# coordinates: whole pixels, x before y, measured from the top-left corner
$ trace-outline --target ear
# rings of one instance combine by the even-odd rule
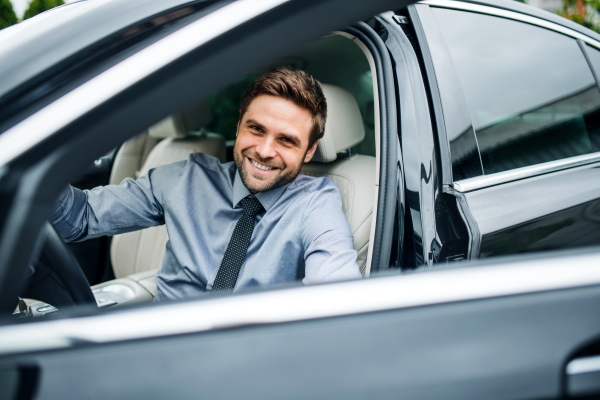
[[[237,138],[239,132],[240,122],[241,124],[241,119],[239,120],[238,121],[236,132],[236,136],[235,134],[236,138]]]
[[[304,161],[306,163],[310,161],[314,155],[315,152],[319,143],[319,140],[317,140],[315,144],[309,149],[305,156]]]

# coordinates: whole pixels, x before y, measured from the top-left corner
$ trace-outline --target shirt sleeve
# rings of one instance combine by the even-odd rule
[[[316,192],[309,201],[302,222],[302,232],[305,251],[304,255],[305,263],[305,276],[303,280],[303,284],[311,284],[362,278],[357,261],[357,252],[353,247],[354,240],[347,220],[343,212],[341,198],[338,190],[334,183],[330,182],[325,189]]]
[[[163,204],[171,190],[178,184],[186,166],[186,161],[150,169],[148,173],[136,180],[127,178],[118,185],[111,185],[98,187],[91,190],[80,190],[69,185],[62,193],[55,203],[51,221],[61,236],[68,241],[75,242],[106,235],[112,235],[164,224],[164,211]]]

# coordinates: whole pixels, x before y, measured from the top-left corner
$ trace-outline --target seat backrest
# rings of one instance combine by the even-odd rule
[[[135,179],[139,176],[139,172],[150,152],[159,141],[159,139],[152,137],[146,131],[124,142],[115,157],[109,181],[109,184],[118,184],[128,177]]]
[[[141,175],[141,170],[153,148],[163,139],[167,138],[176,139],[183,139],[188,137],[190,131],[196,130],[205,126],[211,121],[212,117],[209,105],[206,101],[202,101],[185,110],[179,114],[172,115],[154,125],[147,130],[123,143],[115,158],[111,172],[109,184],[118,184],[128,177],[136,179]],[[225,157],[225,153],[218,150],[220,154],[214,154],[217,158]]]
[[[355,146],[363,140],[365,135],[364,126],[358,105],[353,95],[346,90],[336,86],[325,84],[321,84],[327,103],[328,113],[324,136],[320,141],[316,152],[311,162],[304,165],[302,169],[302,174],[318,177],[323,176],[332,180],[338,187],[342,199],[343,209],[354,237],[354,247],[358,252],[358,261],[361,273],[366,274],[368,249],[373,210],[377,187],[376,172],[376,157],[361,155],[337,155],[341,152]]]
[[[209,123],[211,118],[210,109],[207,103],[202,102],[179,114],[168,117],[148,129],[146,142],[153,139],[159,142],[149,152],[142,165],[136,173],[129,168],[129,176],[135,178],[147,173],[149,169],[187,159],[190,153],[200,152],[212,155],[224,162],[226,158],[226,147],[224,137],[211,133],[203,133],[199,135],[190,135],[189,131],[195,131]],[[111,259],[115,277],[120,278],[136,273],[156,269],[161,266],[168,237],[167,231],[164,225],[114,236],[111,243]],[[114,175],[124,173],[112,171]],[[143,141],[138,138],[133,138],[134,141]],[[128,156],[126,151],[123,156]]]

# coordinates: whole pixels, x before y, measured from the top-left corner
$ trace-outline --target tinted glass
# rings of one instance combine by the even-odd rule
[[[598,151],[600,94],[591,71],[576,40],[546,29],[507,19],[466,12],[433,8],[433,12],[445,39],[459,75],[470,111],[480,150],[484,171],[487,174]]]
[[[595,73],[596,74],[596,78],[600,77],[600,51],[597,49],[588,45],[585,45],[588,58]]]

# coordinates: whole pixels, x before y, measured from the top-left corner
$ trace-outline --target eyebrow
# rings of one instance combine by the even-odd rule
[[[263,125],[257,121],[252,119],[248,119],[244,122],[245,126],[254,125],[256,125],[263,130],[265,130],[265,129],[264,125]]]
[[[294,146],[300,147],[301,143],[299,139],[295,136],[288,134],[284,133],[280,133],[279,136],[287,139],[291,141]]]

